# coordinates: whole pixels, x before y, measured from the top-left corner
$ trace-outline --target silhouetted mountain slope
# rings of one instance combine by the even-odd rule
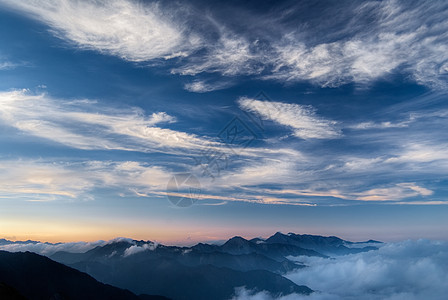
[[[4,283],[0,282],[0,299],[5,300],[26,300],[26,298],[18,291],[14,288]]]
[[[267,291],[274,295],[294,293],[308,294],[312,292],[309,288],[297,285],[285,278],[271,272],[262,270],[242,272],[225,268],[219,268],[211,265],[187,266],[173,260],[164,258],[148,259],[143,253],[139,253],[122,260],[111,260],[107,266],[94,262],[81,262],[72,266],[87,272],[100,280],[122,288],[128,289],[138,294],[140,293],[161,294],[177,300],[190,299],[229,299],[233,294],[236,287],[244,286],[251,289]]]
[[[256,253],[237,255],[232,255],[227,253],[219,252],[202,253],[195,250],[191,251],[191,252],[181,255],[178,260],[182,264],[190,266],[207,265],[212,265],[218,267],[226,267],[231,269],[240,271],[261,270],[265,270],[280,274],[282,274],[304,267],[285,259],[280,262],[260,254]]]
[[[142,299],[129,291],[121,289],[108,285],[99,282],[90,276],[77,270],[51,260],[49,258],[28,252],[11,253],[4,251],[0,251],[0,276],[2,299],[7,299],[5,295],[11,296],[11,299],[20,299],[21,295],[28,299],[105,299],[114,299],[137,300]],[[167,299],[155,296],[145,296],[145,299]]]

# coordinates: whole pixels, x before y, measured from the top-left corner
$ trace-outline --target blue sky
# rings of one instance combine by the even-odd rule
[[[228,2],[192,1],[187,3],[115,0],[111,1],[18,1],[0,0],[0,167],[0,234],[11,239],[33,239],[60,241],[104,239],[122,236],[182,243],[226,238],[232,235],[265,236],[277,231],[338,235],[350,239],[397,240],[407,238],[447,239],[447,203],[448,137],[446,133],[448,72],[448,5],[442,1],[421,2],[411,1],[324,1]],[[198,183],[192,207],[180,208],[168,200],[192,198],[188,184],[176,189],[168,183],[177,174],[187,174]]]

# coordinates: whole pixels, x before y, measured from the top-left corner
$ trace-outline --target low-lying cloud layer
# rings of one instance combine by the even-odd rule
[[[28,251],[43,255],[49,256],[55,253],[60,251],[64,251],[74,253],[83,253],[88,251],[96,247],[100,247],[114,242],[125,241],[132,243],[132,239],[122,238],[118,238],[108,241],[99,240],[92,242],[82,242],[60,243],[47,243],[28,241],[24,242],[20,242],[0,241],[0,250],[12,252],[23,252]]]
[[[125,250],[124,255],[125,257],[136,254],[141,252],[148,251],[152,251],[156,249],[158,245],[157,243],[148,243],[140,246],[136,245],[131,246]]]
[[[381,300],[385,299],[392,300],[408,300],[427,299],[440,300],[445,299],[448,292],[448,243],[425,240],[418,240],[386,244],[378,250],[359,254],[342,256],[335,259],[328,259],[309,257],[298,257],[297,260],[306,263],[309,267],[287,275],[287,277],[296,283],[308,286],[316,292],[309,296],[293,295],[277,298],[283,300],[297,299],[320,300],[354,299]],[[265,292],[255,293],[242,289],[238,289],[233,300],[273,300],[271,296]]]

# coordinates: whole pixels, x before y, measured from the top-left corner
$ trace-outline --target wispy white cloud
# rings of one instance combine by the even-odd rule
[[[242,109],[259,115],[262,119],[269,120],[288,127],[292,129],[295,136],[304,139],[316,138],[319,139],[328,139],[340,137],[340,132],[336,128],[336,122],[324,118],[317,115],[314,108],[310,106],[269,101],[263,101],[247,98],[241,98],[238,102]]]
[[[361,40],[356,37],[347,41],[340,41],[329,43],[323,43],[312,47],[308,47],[302,42],[292,37],[286,37],[285,41],[279,43],[276,47],[279,56],[274,60],[275,67],[272,74],[266,76],[267,79],[274,79],[290,81],[302,81],[309,80],[319,85],[326,87],[333,87],[352,82],[365,84],[389,74],[402,63],[404,63],[404,58],[397,55],[397,51],[400,41],[406,42],[413,39],[411,35],[398,36],[392,33],[390,34],[377,34],[373,40]]]
[[[136,1],[118,0],[106,1],[102,0],[96,1],[75,1],[65,0],[57,1],[45,0],[35,1],[31,0],[21,1],[3,0],[3,4],[26,13],[30,16],[49,25],[55,35],[71,42],[82,48],[95,50],[100,52],[118,56],[124,59],[137,62],[150,60],[164,57],[168,58],[184,56],[197,47],[201,43],[197,36],[188,33],[179,21],[179,18],[168,11],[162,11],[158,3],[141,3]],[[187,9],[183,8],[185,14]]]
[[[18,66],[17,65],[17,64],[11,62],[5,61],[0,61],[0,70],[5,70],[12,69]]]
[[[302,189],[304,190],[290,189],[287,188],[283,189],[262,189],[263,192],[267,194],[286,195],[292,195],[310,197],[330,197],[342,199],[350,199],[350,197],[343,192],[335,189],[331,190],[324,190]]]
[[[218,41],[207,47],[207,54],[202,57],[193,57],[186,65],[173,69],[171,73],[178,73],[184,75],[195,75],[199,73],[206,72],[212,73],[217,72],[225,76],[244,75],[248,75],[259,74],[265,67],[259,62],[260,58],[258,54],[253,49],[258,47],[256,42],[252,43],[246,39],[235,34],[230,34],[226,29],[221,29],[221,35]]]
[[[321,38],[309,40],[305,38],[306,34],[313,35],[312,29],[286,30],[276,23],[274,16],[262,16],[273,19],[271,24],[277,32],[276,39],[265,35],[262,43],[257,36],[252,36],[250,31],[239,35],[220,28],[220,39],[207,49],[207,54],[200,58],[193,58],[187,61],[186,65],[176,68],[174,72],[186,75],[193,75],[203,72],[218,72],[226,76],[241,75],[255,75],[265,79],[271,79],[289,82],[308,81],[324,87],[334,87],[349,83],[356,83],[364,87],[377,80],[386,78],[393,73],[409,74],[417,83],[434,88],[446,88],[446,77],[448,73],[447,38],[444,33],[448,28],[446,4],[438,2],[412,3],[401,1],[366,2],[346,9],[347,18],[355,18],[347,23],[357,28],[344,36],[335,38],[331,31],[320,33]],[[362,23],[358,16],[364,16],[373,20],[368,24]]]
[[[399,122],[395,123],[389,121],[379,122],[380,123],[376,122],[368,121],[370,122],[363,122],[347,127],[349,128],[362,130],[369,129],[377,129],[398,128],[403,128],[408,127],[410,122],[408,121]]]
[[[376,183],[375,188],[368,188],[372,183],[367,180],[356,180],[359,176],[359,168],[324,170],[312,163],[313,158],[306,156],[299,157],[289,155],[260,157],[255,160],[246,160],[244,164],[223,170],[215,179],[200,173],[202,169],[198,166],[188,170],[199,178],[201,189],[197,199],[204,200],[248,202],[264,204],[295,205],[304,205],[308,206],[341,204],[356,201],[363,201],[387,204],[403,204],[436,205],[447,204],[438,198],[429,197],[435,192],[423,185],[412,182],[390,183],[381,185]],[[121,196],[151,197],[174,196],[185,197],[190,195],[181,195],[181,191],[167,191],[167,184],[172,176],[172,171],[162,167],[134,161],[119,162],[109,161],[63,162],[11,160],[1,160],[0,165],[0,198],[16,199],[28,201],[81,200],[94,200],[96,188],[111,189]],[[369,168],[360,167],[365,174],[370,174]],[[331,174],[336,171],[333,178],[321,180]],[[344,178],[338,174],[344,174]]]
[[[28,134],[66,145],[70,147],[87,150],[126,150],[148,152],[178,153],[184,158],[202,154],[201,150],[219,150],[230,160],[235,150],[246,161],[246,165],[236,167],[239,162],[233,163],[214,181],[208,177],[201,179],[204,189],[212,190],[238,188],[246,185],[291,183],[294,177],[294,165],[303,157],[299,151],[286,148],[241,148],[237,147],[230,149],[225,144],[191,134],[158,127],[157,125],[175,122],[175,118],[164,112],[153,113],[147,116],[139,108],[114,108],[101,106],[98,102],[86,99],[74,100],[54,99],[46,94],[34,95],[25,90],[0,92],[0,120],[4,126],[12,127]],[[120,188],[122,193],[131,193],[138,196],[153,196],[162,195],[171,176],[170,170],[160,167],[137,162],[91,161],[79,162],[51,163],[43,161],[27,160],[29,161],[2,161],[0,176],[3,184],[0,190],[0,196],[4,198],[18,198],[30,201],[48,201],[62,199],[92,199],[96,188]],[[246,197],[239,197],[244,201],[288,203],[279,199],[250,195]],[[202,172],[202,165],[191,165],[188,170],[198,175]],[[189,154],[185,153],[185,149],[191,150]],[[234,173],[237,168],[242,172]],[[281,159],[275,158],[281,154]]]
[[[0,179],[2,183],[0,190],[0,199],[11,199],[29,201],[88,201],[94,199],[96,189],[111,189],[121,196],[142,197],[163,197],[167,196],[186,197],[191,197],[191,194],[184,194],[180,191],[169,191],[167,185],[173,173],[164,168],[133,161],[118,162],[110,161],[58,162],[23,160],[1,160],[0,165]],[[254,163],[238,171],[227,170],[222,176],[213,180],[195,173],[199,179],[201,192],[197,196],[199,200],[229,201],[269,204],[314,205],[309,201],[302,200],[304,199],[276,197],[257,190],[256,186],[262,184],[284,185],[295,181],[293,164],[279,161],[272,161],[264,163]],[[246,192],[234,194],[234,191],[247,186],[254,186],[255,188]]]
[[[147,192],[164,190],[171,174],[163,168],[130,161],[126,162],[106,162],[96,161],[65,163],[38,161],[30,161],[19,160],[9,161],[1,160],[0,165],[0,179],[2,183],[0,190],[0,198],[6,198],[23,199],[27,201],[80,200],[92,200],[94,188],[111,188],[118,189],[120,193],[135,194],[136,189]]]
[[[431,196],[434,192],[427,188],[418,185],[414,183],[398,183],[392,186],[386,186],[367,190],[360,192],[356,192],[352,189],[345,187],[341,189],[319,189],[315,188],[301,189],[303,190],[288,188],[289,185],[280,189],[256,189],[260,192],[264,194],[267,199],[271,195],[281,195],[282,202],[292,204],[297,201],[293,196],[303,196],[298,202],[306,202],[311,203],[315,197],[335,198],[336,199],[362,201],[367,201],[390,202],[396,204],[402,203],[415,204],[437,205],[446,203],[443,201],[432,201],[429,199],[426,201],[406,201],[408,199]],[[320,205],[326,205],[325,201],[324,203],[320,203]],[[327,204],[333,204],[331,200]]]
[[[360,20],[348,24],[355,27],[354,33],[349,33],[343,37],[335,38],[328,31],[322,34],[323,38],[316,43],[309,43],[300,32],[291,32],[283,35],[281,39],[273,42],[274,54],[270,55],[269,63],[273,66],[271,73],[264,78],[288,81],[310,81],[321,86],[338,86],[348,83],[358,83],[362,85],[367,85],[374,81],[395,73],[408,74],[418,83],[435,88],[446,88],[447,60],[447,38],[444,33],[448,28],[446,4],[439,2],[427,2],[383,1],[362,3],[354,8],[353,15],[368,16],[373,21],[368,24],[361,25]],[[353,12],[347,11],[348,16]]]
[[[395,1],[365,2],[347,7],[345,11],[349,28],[328,29],[316,38],[312,28],[306,28],[307,19],[299,20],[300,30],[287,28],[282,25],[282,18],[277,15],[254,15],[247,19],[259,21],[249,26],[246,19],[237,21],[244,30],[237,33],[227,24],[208,13],[206,17],[199,17],[200,12],[185,5],[150,2],[136,2],[127,0],[99,1],[90,2],[65,0],[56,2],[48,0],[34,1],[30,0],[22,1],[2,0],[3,4],[25,13],[47,24],[54,34],[84,49],[90,49],[117,56],[129,61],[139,62],[160,59],[181,58],[172,69],[173,73],[192,76],[202,73],[218,73],[224,76],[251,75],[259,78],[279,80],[283,82],[309,81],[321,86],[338,86],[348,83],[367,84],[396,73],[409,75],[415,82],[434,88],[445,88],[448,71],[447,37],[448,25],[446,4],[438,1],[422,2]],[[199,80],[186,85],[186,89],[196,92],[216,90]],[[289,13],[297,12],[302,8],[292,6]],[[270,26],[269,31],[256,25],[261,26]],[[368,24],[365,19],[371,20]]]
[[[218,187],[234,187],[255,186],[265,184],[273,184],[284,185],[293,182],[299,175],[300,169],[296,166],[300,163],[301,159],[297,157],[292,157],[284,156],[286,157],[274,158],[268,158],[260,159],[257,161],[249,162],[237,169],[227,171],[222,174],[222,176],[213,181],[213,186]]]
[[[15,59],[11,59],[11,55],[5,55],[0,52],[0,71],[5,70],[9,70],[14,69],[18,67],[27,66],[29,65],[29,63],[22,61],[18,61]]]
[[[174,122],[175,118],[163,112],[159,112],[146,116],[143,111],[137,108],[119,109],[101,107],[90,101],[66,101],[62,99],[56,100],[45,94],[33,95],[24,90],[17,90],[9,92],[0,92],[0,120],[4,125],[13,127],[29,134],[43,138],[75,148],[88,150],[99,149],[110,149],[147,152],[159,151],[168,152],[172,149],[199,149],[209,146],[218,145],[218,143],[203,139],[193,134],[158,127],[155,125]]]
[[[88,190],[92,188],[94,183],[87,178],[81,176],[75,171],[60,165],[27,161],[1,161],[0,168],[0,179],[2,182],[0,189],[0,197],[22,197],[33,200],[53,200],[61,198],[74,198],[79,196]]]
[[[189,150],[191,156],[209,150],[218,151],[229,154],[236,152],[240,155],[256,157],[282,153],[289,155],[297,155],[298,151],[292,149],[258,148],[246,148],[235,145],[232,150],[216,137],[199,136],[195,134],[159,127],[176,121],[176,118],[164,112],[157,112],[147,115],[139,108],[134,107],[122,108],[107,107],[89,99],[70,100],[60,99],[55,99],[47,94],[33,94],[26,90],[16,90],[7,92],[0,92],[0,124],[15,128],[25,133],[59,143],[69,147],[87,150],[120,150],[144,152],[157,152],[187,155],[184,150]]]
[[[429,196],[433,194],[433,191],[423,187],[419,186],[414,183],[401,183],[391,187],[381,188],[377,188],[362,192],[357,195],[356,200],[369,201],[388,201],[401,200],[407,198],[419,196]]]
[[[448,152],[448,144],[444,143],[427,143],[408,143],[404,145],[402,152],[398,155],[387,159],[387,162],[392,163],[406,162],[411,163],[438,163],[440,167],[447,168]]]
[[[195,80],[192,82],[188,83],[184,85],[184,87],[187,91],[199,93],[212,92],[210,91],[220,90],[225,88],[229,86],[231,84],[227,81],[213,82],[214,83],[207,82],[203,80]]]

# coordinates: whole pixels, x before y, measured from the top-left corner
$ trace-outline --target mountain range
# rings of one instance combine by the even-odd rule
[[[314,292],[306,286],[297,285],[282,275],[307,266],[301,263],[294,262],[287,257],[309,256],[326,257],[356,253],[378,249],[379,242],[370,240],[366,242],[349,242],[336,237],[276,233],[267,239],[257,238],[249,240],[237,236],[230,239],[221,245],[215,245],[202,243],[189,247],[167,246],[148,241],[141,241],[124,239],[116,240],[81,253],[75,253],[60,251],[49,256],[48,263],[61,265],[89,275],[102,283],[117,287],[121,291],[128,290],[134,295],[162,295],[174,300],[203,299],[230,299],[236,287],[243,287],[256,291],[265,291],[274,296],[285,295],[293,293],[308,294]],[[21,290],[14,283],[11,287]],[[28,256],[32,253],[21,253]]]

